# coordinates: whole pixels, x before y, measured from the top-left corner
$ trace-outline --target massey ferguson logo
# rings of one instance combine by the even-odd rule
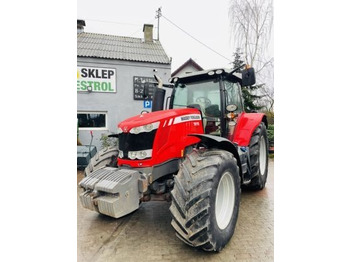
[[[200,115],[187,115],[189,116],[185,116],[181,117],[181,121],[197,120],[200,120]]]
[[[187,115],[176,117],[174,121],[174,124],[185,122],[192,121],[197,121],[201,120],[201,116],[198,114],[189,114],[191,115]]]

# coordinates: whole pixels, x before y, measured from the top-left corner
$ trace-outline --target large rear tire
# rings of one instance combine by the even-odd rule
[[[219,251],[226,245],[233,235],[238,216],[240,197],[240,183],[239,170],[236,160],[231,153],[221,150],[209,150],[204,152],[194,151],[188,155],[181,165],[178,173],[175,177],[174,188],[171,193],[172,197],[172,203],[170,209],[173,218],[171,223],[176,232],[176,234],[182,241],[191,246],[197,247],[207,251]]]
[[[266,127],[262,121],[259,126],[255,130],[251,138],[249,147],[250,161],[252,176],[251,183],[247,185],[247,188],[255,190],[262,190],[265,186],[267,178],[268,170],[268,141]]]
[[[90,161],[84,172],[85,176],[87,176],[94,171],[101,168],[106,166],[117,167],[117,163],[118,149],[116,146],[112,147],[104,148],[95,154],[95,155]]]

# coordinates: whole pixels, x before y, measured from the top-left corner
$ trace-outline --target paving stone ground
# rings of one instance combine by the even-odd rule
[[[274,257],[274,177],[273,160],[269,161],[269,174],[265,189],[257,192],[242,191],[239,215],[234,235],[226,247],[219,253],[210,253],[195,249],[184,244],[176,237],[173,229],[170,224],[171,218],[169,208],[171,203],[163,202],[144,202],[139,209],[131,214],[119,219],[111,218],[82,208],[78,198],[77,207],[77,256],[79,262],[98,262],[119,261],[123,262],[134,261],[238,261],[273,261]],[[77,178],[78,182],[83,178],[82,172],[78,172]],[[80,187],[77,194],[81,192]]]

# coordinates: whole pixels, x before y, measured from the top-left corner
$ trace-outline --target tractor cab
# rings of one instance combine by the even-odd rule
[[[241,91],[242,75],[247,74],[245,70],[241,73],[235,73],[236,70],[216,69],[196,72],[178,77],[172,78],[170,82],[174,83],[174,87],[170,103],[170,109],[181,108],[197,108],[201,113],[203,121],[203,126],[205,134],[215,135],[223,137],[228,137],[232,123],[240,113],[244,111],[243,102]]]

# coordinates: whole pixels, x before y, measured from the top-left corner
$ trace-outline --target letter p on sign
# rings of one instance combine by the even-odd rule
[[[148,100],[144,101],[144,108],[152,108],[152,101],[146,101]]]

